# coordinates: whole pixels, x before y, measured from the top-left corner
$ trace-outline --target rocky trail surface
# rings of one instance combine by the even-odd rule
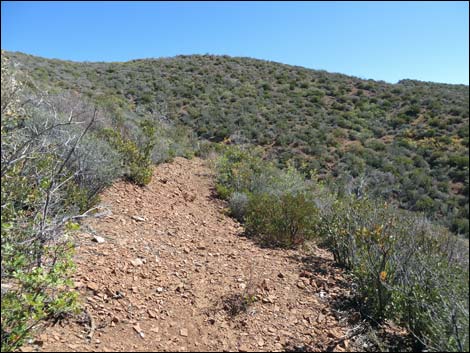
[[[189,160],[177,158],[172,162],[156,167],[152,182],[143,188],[121,181],[108,188],[102,195],[102,204],[108,211],[104,216],[88,220],[77,240],[75,286],[79,292],[83,309],[82,313],[45,329],[27,349],[45,351],[277,351],[291,350],[336,351],[354,350],[350,337],[355,330],[338,311],[333,309],[332,302],[347,294],[341,270],[335,267],[330,253],[314,247],[308,251],[261,248],[243,235],[243,227],[225,214],[226,204],[213,196],[213,176],[205,161],[198,159]]]

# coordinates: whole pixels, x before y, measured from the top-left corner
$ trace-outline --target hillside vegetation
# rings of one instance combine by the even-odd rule
[[[314,169],[319,177],[350,189],[362,185],[370,193],[396,202],[405,209],[424,212],[442,222],[456,233],[468,235],[469,228],[468,189],[469,103],[469,86],[403,80],[396,84],[391,84],[253,59],[206,55],[179,56],[172,58],[137,60],[121,63],[82,63],[46,59],[18,53],[5,53],[17,69],[28,73],[41,86],[52,92],[69,89],[88,97],[94,102],[111,109],[114,119],[124,125],[130,120],[151,116],[187,126],[201,138],[213,141],[229,141],[233,143],[249,143],[265,147],[271,159],[283,167],[290,161],[307,176]]]

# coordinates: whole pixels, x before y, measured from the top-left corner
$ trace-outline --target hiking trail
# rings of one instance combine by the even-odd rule
[[[206,161],[197,158],[190,160],[176,157],[173,162],[156,166],[151,184],[141,188],[123,181],[116,182],[101,194],[101,206],[108,211],[102,217],[86,220],[76,240],[74,285],[79,292],[83,310],[81,314],[45,328],[25,350],[58,351],[278,351],[294,349],[349,351],[354,349],[349,338],[353,329],[342,314],[332,308],[331,302],[349,293],[341,269],[335,266],[330,252],[313,246],[309,251],[262,248],[243,235],[243,227],[226,214],[227,203],[215,197],[213,174]]]

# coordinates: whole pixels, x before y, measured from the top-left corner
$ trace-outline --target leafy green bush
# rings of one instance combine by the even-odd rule
[[[291,194],[287,193],[280,196],[265,194],[256,194],[250,200],[246,214],[246,220],[245,225],[248,233],[261,238],[262,242],[270,246],[293,247],[301,244],[314,236],[314,232],[315,226],[317,209],[312,203],[307,200],[304,194]]]
[[[353,275],[358,288],[357,293],[363,306],[376,319],[390,318],[408,327],[423,347],[438,351],[460,351],[468,349],[468,336],[463,328],[468,327],[468,255],[468,246],[459,243],[458,239],[440,227],[433,225],[422,217],[395,208],[381,202],[353,196],[345,196],[327,207],[321,208],[317,232],[333,253],[336,261],[349,269]]]
[[[125,175],[128,179],[137,184],[142,186],[147,185],[150,181],[153,173],[151,155],[153,149],[156,143],[155,136],[155,128],[151,122],[147,120],[143,120],[140,124],[141,131],[142,133],[138,142],[134,142],[133,140],[123,137],[119,132],[110,128],[106,128],[100,131],[100,136],[107,140],[109,144],[115,148],[120,153],[123,166],[126,170]]]
[[[217,177],[216,184],[216,188],[220,196],[225,199],[229,198],[233,192],[237,192],[246,193],[247,195],[265,193],[278,196],[287,193],[296,193],[306,191],[308,186],[301,174],[291,165],[284,170],[277,168],[273,162],[262,159],[263,151],[261,148],[250,149],[240,146],[227,146],[216,162]]]
[[[262,184],[262,177],[270,166],[261,159],[261,149],[255,149],[250,151],[241,147],[227,147],[222,155],[216,162],[217,176],[217,190],[221,198],[228,199],[232,193],[236,191],[240,192],[244,192],[248,194],[258,191]]]
[[[33,329],[44,320],[60,318],[69,313],[78,311],[77,293],[72,291],[72,284],[69,278],[74,267],[71,259],[72,247],[66,243],[46,246],[36,242],[27,247],[19,245],[11,223],[7,223],[2,221],[2,270],[9,274],[2,279],[2,311],[1,315],[2,327],[1,339],[2,343],[2,352],[17,350],[30,335]],[[31,255],[26,249],[41,249],[41,257],[52,262],[38,267],[32,261]],[[22,239],[28,236],[22,235]]]

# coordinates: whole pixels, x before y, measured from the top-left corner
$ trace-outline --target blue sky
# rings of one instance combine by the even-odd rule
[[[439,82],[468,84],[469,68],[469,6],[466,2],[231,2],[53,2],[1,1],[1,48],[45,57],[81,61],[125,61],[138,58],[165,57],[181,54],[221,54],[252,57],[390,82],[406,78]]]

